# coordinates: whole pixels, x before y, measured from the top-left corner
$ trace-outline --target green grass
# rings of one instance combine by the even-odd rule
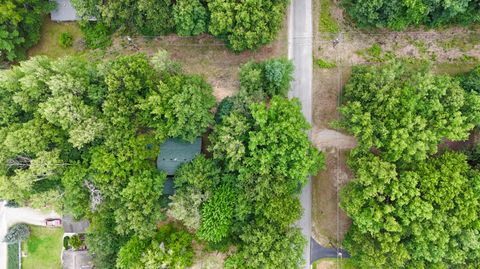
[[[338,33],[340,30],[339,26],[337,22],[333,17],[331,13],[331,8],[332,0],[320,0],[320,12],[319,31],[322,33]]]
[[[27,257],[22,259],[22,269],[36,269],[40,268],[45,269],[61,269],[61,264],[60,257],[62,249],[62,243],[63,229],[57,228],[49,228],[33,226],[30,226],[31,234],[29,238],[22,243],[22,250],[27,253]]]
[[[464,52],[472,50],[476,45],[480,44],[480,37],[477,33],[473,33],[463,38],[458,37],[454,37],[450,39],[442,40],[438,42],[438,45],[445,50],[448,50],[457,48],[462,51]]]
[[[41,38],[37,45],[31,48],[28,52],[29,56],[46,55],[51,57],[56,58],[68,55],[73,55],[82,53],[79,49],[75,44],[78,41],[83,38],[83,35],[78,24],[75,22],[60,23],[54,22],[49,19],[46,19],[43,24],[41,30]],[[69,32],[72,36],[74,45],[70,47],[62,47],[59,41],[61,34],[65,32]]]
[[[314,61],[317,66],[323,69],[329,69],[337,67],[337,66],[335,62],[331,62],[321,59],[317,59]]]
[[[8,260],[7,269],[18,269],[19,267],[19,252],[18,243],[13,243],[15,244],[8,244],[7,252],[8,254]]]
[[[320,264],[322,262],[330,262],[331,264],[331,266],[327,268],[330,269],[338,269],[336,268],[345,269],[356,269],[348,258],[346,259],[326,258],[322,258],[324,259],[320,259],[314,262],[312,268],[315,269],[317,268],[318,264]]]

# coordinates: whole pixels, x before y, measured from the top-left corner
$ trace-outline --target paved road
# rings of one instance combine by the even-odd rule
[[[345,250],[341,249],[330,248],[326,248],[320,245],[319,245],[312,237],[310,241],[311,253],[311,263],[312,263],[317,260],[323,258],[334,258],[339,257],[344,258],[348,258],[350,257],[348,253]],[[341,255],[338,254],[341,253]]]
[[[3,201],[0,201],[0,241],[2,241],[4,236],[7,232],[8,228],[14,224],[19,223],[25,223],[35,225],[44,225],[44,220],[47,218],[59,218],[59,215],[54,212],[46,213],[36,210],[29,208],[13,208],[5,207]],[[7,243],[0,242],[0,269],[7,269]]]
[[[311,0],[293,0],[290,7],[289,22],[289,40],[288,53],[289,59],[292,59],[295,66],[294,76],[294,80],[292,84],[292,88],[289,94],[290,98],[296,97],[302,102],[302,111],[308,122],[312,123],[312,30],[312,5]],[[304,236],[307,239],[311,238],[311,193],[311,180],[309,179],[300,196],[301,203],[304,210],[302,218],[297,222],[297,226],[301,228]],[[310,268],[310,246],[308,245],[304,251],[304,258],[306,262],[306,268]]]

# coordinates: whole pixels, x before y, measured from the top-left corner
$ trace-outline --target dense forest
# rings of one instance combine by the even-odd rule
[[[415,1],[393,0],[341,0],[347,12],[360,27],[386,27],[395,30],[402,30],[410,26],[417,26],[421,25],[434,26],[441,26],[455,24],[462,24],[462,25],[480,22],[480,2],[476,0],[457,0],[453,1],[447,0],[423,0]]]
[[[237,249],[226,259],[226,268],[296,267],[304,262],[302,253],[306,242],[301,233],[293,224],[303,214],[298,195],[308,176],[315,173],[323,166],[324,160],[308,139],[306,132],[310,127],[301,113],[299,100],[286,98],[293,70],[292,63],[281,58],[243,65],[240,71],[241,89],[236,96],[226,98],[218,106],[216,115],[212,112],[216,104],[211,87],[202,77],[185,74],[178,63],[171,61],[166,52],[162,51],[149,58],[141,53],[95,63],[78,57],[69,57],[53,60],[46,57],[35,57],[0,73],[0,196],[24,206],[51,208],[78,218],[88,218],[91,223],[87,236],[87,245],[98,268],[158,268],[166,263],[173,268],[183,268],[193,263],[193,240],[210,248],[224,251],[234,244]],[[160,144],[168,138],[178,138],[190,142],[210,130],[207,154],[201,154],[178,170],[174,180],[176,192],[171,198],[162,194],[167,173],[157,170],[155,163]],[[165,224],[168,217],[177,221]]]
[[[478,268],[480,264],[480,245],[478,241],[480,233],[480,172],[478,168],[478,149],[455,152],[445,149],[439,150],[438,146],[443,140],[460,141],[468,139],[469,133],[480,124],[480,77],[479,68],[459,77],[432,74],[428,67],[416,68],[399,63],[392,63],[387,65],[369,67],[361,66],[354,69],[352,77],[345,87],[344,100],[341,110],[344,117],[339,124],[358,138],[359,146],[350,153],[349,165],[356,177],[342,191],[342,206],[353,221],[344,243],[356,265],[361,268]]]

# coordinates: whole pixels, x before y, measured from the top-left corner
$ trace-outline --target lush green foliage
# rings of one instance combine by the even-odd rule
[[[480,66],[478,66],[466,74],[460,76],[460,83],[461,87],[470,92],[475,92],[480,94]]]
[[[60,46],[64,48],[71,47],[73,44],[73,35],[71,33],[67,32],[62,32],[59,38],[59,42]]]
[[[120,250],[117,262],[117,268],[124,268],[135,269],[146,268],[155,269],[164,267],[167,268],[185,268],[192,265],[193,257],[194,253],[192,245],[193,236],[187,232],[178,230],[169,224],[161,227],[154,237],[147,240],[142,240],[136,237],[132,237]]]
[[[70,237],[69,241],[68,241],[70,245],[71,245],[74,250],[78,250],[83,244],[83,243],[79,235],[77,234],[76,234],[71,237]]]
[[[28,225],[22,223],[20,224],[16,224],[10,227],[5,235],[3,239],[3,242],[10,243],[15,243],[24,240],[28,238],[30,234],[30,231]]]
[[[249,63],[241,69],[241,89],[238,95],[227,99],[220,105],[217,116],[217,123],[209,137],[209,151],[212,156],[210,160],[201,155],[178,170],[175,179],[176,192],[172,199],[172,204],[169,211],[172,216],[184,222],[189,229],[196,230],[198,238],[208,242],[213,248],[224,248],[233,242],[238,242],[237,252],[229,258],[226,264],[227,268],[295,268],[301,265],[305,241],[299,231],[291,226],[301,215],[302,209],[297,196],[308,176],[317,172],[324,163],[323,156],[311,145],[306,132],[310,127],[300,111],[300,104],[298,100],[289,100],[284,97],[284,88],[288,87],[291,77],[291,63],[284,60],[271,60],[263,63]]]
[[[371,67],[361,66],[354,69],[351,79],[345,87],[343,104],[340,109],[344,117],[341,125],[356,136],[359,140],[359,146],[366,151],[373,147],[387,160],[393,161],[402,160],[407,162],[426,159],[428,155],[436,152],[438,143],[445,138],[452,140],[463,140],[467,138],[470,130],[479,124],[480,116],[480,96],[476,93],[465,92],[459,85],[457,81],[447,76],[436,76],[424,70],[411,70],[398,63],[388,64],[389,65]]]
[[[110,31],[103,22],[94,22],[87,21],[83,22],[80,22],[81,29],[83,33],[85,38],[85,42],[87,47],[93,49],[101,48],[105,48],[111,45],[112,43],[110,36]]]
[[[240,82],[242,91],[246,91],[249,95],[258,94],[264,94],[270,97],[277,95],[286,96],[290,87],[290,81],[292,80],[293,70],[293,64],[289,60],[280,58],[278,59],[272,59],[261,62],[249,62],[241,67],[240,72]]]
[[[160,144],[165,138],[176,137],[190,140],[201,135],[213,120],[213,115],[210,111],[215,104],[211,87],[200,77],[182,75],[179,68],[162,52],[150,60],[142,54],[119,57],[103,63],[93,63],[77,58],[67,58],[53,60],[43,57],[34,58],[0,74],[0,135],[2,143],[0,150],[0,196],[33,207],[53,206],[58,210],[63,209],[77,218],[88,217],[92,224],[88,236],[88,247],[94,254],[94,263],[100,268],[112,268],[119,248],[132,236],[147,240],[156,234],[157,224],[165,218],[165,210],[161,205],[165,173],[157,171],[155,164]]]
[[[396,30],[401,30],[410,26],[427,25],[434,26],[459,23],[466,24],[480,21],[480,6],[477,1],[469,0],[461,0],[451,1],[441,0],[437,1],[425,0],[415,1],[393,0],[378,0],[374,1],[368,0],[342,0],[347,12],[361,27],[387,27]]]
[[[63,246],[65,250],[69,249],[70,244],[69,246],[70,237],[69,236],[65,236],[63,239]]]
[[[274,40],[277,33],[281,28],[286,8],[288,4],[288,0],[251,0],[247,1],[225,0],[208,0],[208,8],[211,14],[209,29],[210,33],[216,36],[223,37],[227,40],[229,46],[235,51],[239,51],[255,49]]]
[[[357,178],[343,190],[342,206],[353,220],[354,224],[348,234],[344,244],[353,256],[359,268],[383,268],[387,266],[394,268],[446,268],[450,265],[478,264],[480,257],[478,215],[480,211],[480,173],[470,168],[464,154],[447,152],[438,157],[418,163],[407,169],[402,169],[371,154],[357,157],[351,164]]]
[[[48,14],[53,9],[54,5],[53,3],[47,0],[3,0],[0,6],[0,62],[5,61],[10,61],[25,58],[27,50],[38,42],[40,38],[40,29],[44,15]]]
[[[208,13],[205,7],[200,0],[177,0],[175,5],[173,9],[173,15],[176,27],[176,33],[181,36],[193,36],[207,32],[208,22]]]
[[[80,16],[86,19],[95,17],[109,29],[115,30],[117,29],[132,30],[147,36],[165,35],[174,32],[182,36],[188,36],[197,35],[208,31],[212,34],[225,40],[234,51],[241,51],[255,49],[274,40],[283,23],[288,0],[251,0],[247,1],[225,0],[180,0],[176,1],[168,0],[143,0],[139,1],[127,0],[105,2],[100,0],[71,0]]]

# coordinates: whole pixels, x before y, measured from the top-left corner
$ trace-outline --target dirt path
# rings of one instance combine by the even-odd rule
[[[337,131],[329,129],[323,129],[313,128],[312,133],[312,140],[315,145],[318,149],[323,150],[330,148],[335,148],[339,150],[351,149],[356,147],[357,143],[355,137],[343,134]]]

